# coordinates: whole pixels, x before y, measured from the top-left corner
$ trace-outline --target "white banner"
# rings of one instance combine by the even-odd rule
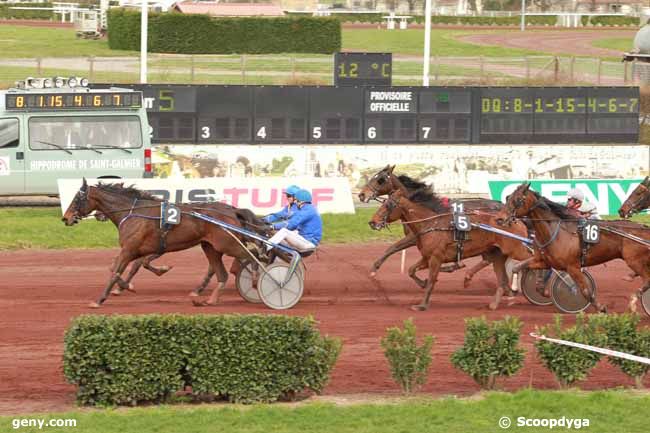
[[[312,192],[313,203],[321,213],[355,213],[349,181],[344,177],[331,178],[299,177],[247,177],[245,178],[206,178],[184,179],[119,179],[127,186],[133,185],[137,188],[151,193],[162,199],[177,203],[222,201],[239,208],[247,208],[259,215],[265,215],[279,210],[285,204],[284,187],[294,184]],[[82,184],[82,179],[59,179],[58,183],[62,212],[64,213]],[[87,179],[89,185],[95,185],[99,180]],[[119,180],[107,179],[102,182],[114,182]]]

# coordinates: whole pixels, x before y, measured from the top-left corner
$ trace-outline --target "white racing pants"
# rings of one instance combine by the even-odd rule
[[[291,231],[286,228],[282,228],[269,239],[269,241],[275,244],[281,243],[289,246],[299,251],[303,251],[313,249],[317,247],[311,242],[307,240],[297,233],[299,231]],[[269,249],[272,247],[266,247]]]

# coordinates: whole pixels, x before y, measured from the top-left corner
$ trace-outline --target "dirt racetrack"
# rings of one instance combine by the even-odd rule
[[[110,298],[101,310],[89,310],[87,304],[96,298],[105,283],[114,250],[21,251],[0,253],[0,414],[11,414],[69,410],[73,408],[75,388],[65,383],[62,371],[63,334],[71,318],[81,314],[181,313],[272,313],[264,306],[245,303],[236,293],[231,279],[218,307],[192,307],[187,294],[202,277],[207,264],[199,249],[163,256],[157,263],[175,265],[167,275],[158,278],[144,270],[135,280],[137,293]],[[433,367],[423,393],[467,395],[479,389],[468,376],[454,369],[449,360],[449,355],[463,343],[464,318],[485,315],[492,320],[508,314],[520,316],[525,323],[525,333],[551,321],[555,312],[554,307],[535,307],[519,295],[512,304],[492,313],[486,308],[495,287],[494,278],[490,270],[484,270],[477,274],[470,289],[462,289],[462,272],[441,275],[429,312],[413,312],[408,307],[419,300],[422,292],[406,276],[399,273],[399,256],[392,257],[380,272],[377,285],[366,275],[370,263],[388,245],[384,244],[361,245],[324,245],[317,255],[307,259],[308,268],[305,293],[300,303],[287,313],[293,315],[315,315],[322,331],[343,338],[343,350],[325,394],[396,394],[399,390],[392,380],[378,342],[387,327],[399,324],[408,317],[414,317],[419,330],[436,335]],[[612,311],[621,312],[625,309],[628,294],[639,284],[621,281],[627,269],[620,260],[592,269],[603,299]],[[556,388],[554,378],[536,360],[531,338],[526,335],[521,339],[527,350],[526,365],[520,373],[502,383],[506,390],[514,390],[531,385],[537,388]],[[633,384],[631,380],[602,360],[588,380],[580,385],[585,390]],[[406,257],[409,263],[415,262],[417,252],[411,249]]]
[[[628,37],[630,41],[630,49],[632,49],[632,42],[637,30],[612,28],[601,28],[597,30],[557,30],[529,31],[523,32],[515,30],[464,35],[456,38],[461,41],[474,44],[533,50],[559,55],[571,55],[600,57],[605,56],[620,58],[623,53],[617,50],[595,47],[592,42],[600,39],[611,38],[621,38]]]

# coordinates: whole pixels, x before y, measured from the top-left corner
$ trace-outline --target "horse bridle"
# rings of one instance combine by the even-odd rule
[[[377,183],[382,184],[388,181],[387,177],[390,176],[386,173],[382,172],[377,174],[367,183],[366,182],[366,187],[371,190],[372,196],[368,200],[375,200],[382,203],[386,200],[378,197],[379,190],[371,184],[372,180],[376,178]]]
[[[518,197],[513,201],[512,206],[512,210],[509,215],[507,221],[513,222],[516,219],[515,212],[523,206],[525,202],[525,198],[530,190],[526,190]],[[561,219],[558,219],[556,226],[549,240],[541,244],[537,241],[536,237],[533,238],[536,247],[541,250],[547,248],[550,244],[554,242],[559,234],[562,221]],[[538,198],[535,202],[528,210],[527,215],[535,209],[539,207],[544,205],[542,198]]]
[[[648,188],[642,183],[638,185],[646,190],[643,192],[640,198],[630,204],[630,210],[628,215],[632,215],[633,214],[641,211],[641,209],[636,209],[637,206],[645,200],[649,199],[646,195],[648,192]]]
[[[88,195],[89,193],[87,184],[84,184],[79,190],[75,197],[73,201],[74,208],[73,216],[73,220],[77,221],[83,218],[80,214],[81,205],[86,203],[88,199]]]
[[[386,211],[381,221],[381,227],[387,227],[389,223],[387,222],[388,218],[392,211],[399,207],[399,199],[396,200],[392,195],[382,202],[384,203],[381,205],[385,207]]]

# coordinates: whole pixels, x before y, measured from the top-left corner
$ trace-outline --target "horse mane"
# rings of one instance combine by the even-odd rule
[[[549,210],[556,216],[562,219],[575,219],[576,217],[566,206],[555,202],[545,197],[541,196],[541,194],[532,190],[528,190],[533,193],[537,199],[542,201],[543,205]]]
[[[448,206],[445,206],[442,199],[433,192],[429,186],[416,190],[408,199],[413,202],[423,206],[429,209],[439,213],[448,210]]]
[[[407,175],[398,175],[398,179],[404,186],[407,190],[412,191],[423,189],[431,189],[431,186],[423,182],[418,181],[412,178]]]
[[[111,193],[123,195],[133,199],[138,199],[151,200],[160,202],[160,199],[147,192],[137,189],[134,185],[126,186],[122,183],[105,183],[99,182],[96,186],[99,190],[104,191]]]

